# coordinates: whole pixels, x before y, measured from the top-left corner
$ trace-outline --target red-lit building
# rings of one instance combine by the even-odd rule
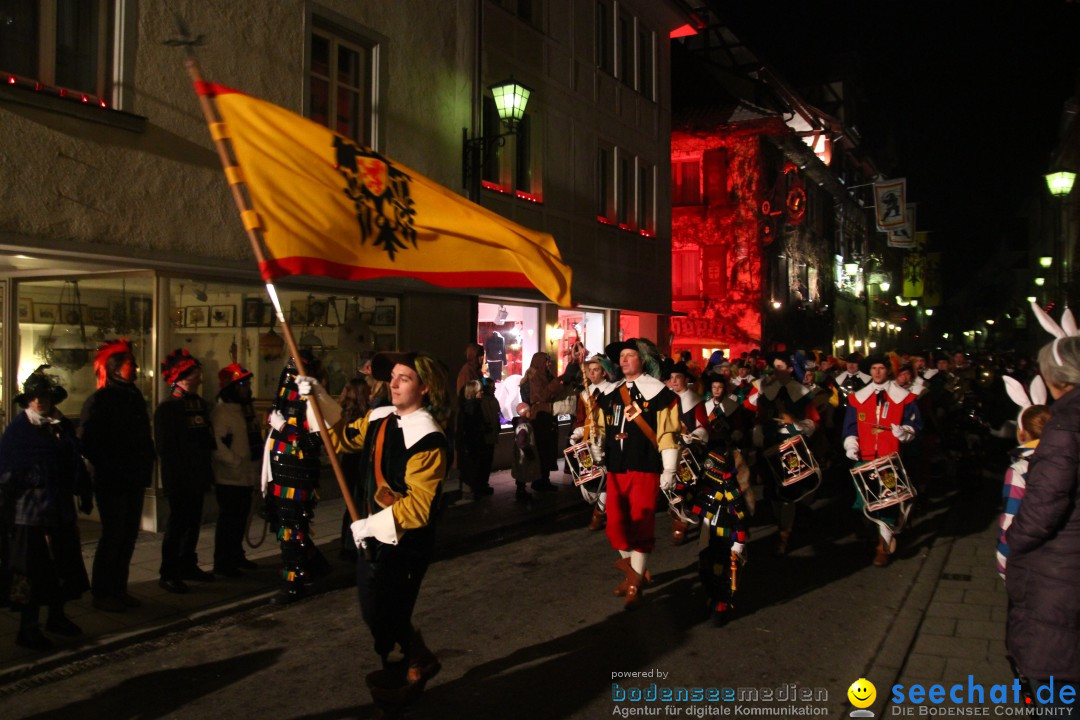
[[[877,172],[858,148],[857,137],[837,117],[811,105],[766,67],[719,22],[703,27],[699,36],[683,38],[681,55],[687,81],[684,93],[676,94],[672,128],[672,286],[671,353],[690,350],[695,358],[707,359],[716,349],[731,357],[755,348],[816,349],[828,354],[868,348],[869,277],[882,258],[865,193]],[[836,101],[831,113],[844,108],[842,83],[827,86]]]

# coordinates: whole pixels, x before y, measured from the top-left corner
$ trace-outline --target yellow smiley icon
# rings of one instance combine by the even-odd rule
[[[876,698],[876,688],[871,682],[864,678],[860,678],[849,687],[847,695],[849,700],[854,707],[859,708],[866,708],[873,704]]]

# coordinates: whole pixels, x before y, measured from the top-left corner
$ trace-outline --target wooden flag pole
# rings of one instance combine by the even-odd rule
[[[167,45],[182,46],[185,50],[185,66],[192,80],[197,96],[239,211],[257,263],[261,269],[265,263],[264,241],[256,212],[252,209],[249,194],[223,123],[211,97],[199,91],[205,85],[194,49],[196,45],[201,44],[201,37],[192,39],[183,20],[176,16],[176,22],[182,39],[166,41]],[[321,410],[316,399],[307,398],[317,422],[318,430],[352,521],[360,519],[357,509],[347,485]],[[264,276],[267,290],[282,328],[285,341],[296,364],[298,374],[303,375],[307,374],[291,329],[284,315],[273,282]]]

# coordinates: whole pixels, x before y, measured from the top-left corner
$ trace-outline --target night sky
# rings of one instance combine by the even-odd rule
[[[1080,65],[1080,0],[1044,0],[981,2],[950,0],[903,2],[852,1],[791,3],[754,0],[725,0],[718,4],[736,34],[796,88],[840,75],[854,81],[863,98],[855,124],[880,167],[891,177],[908,177],[908,201],[918,203],[918,229],[932,231],[932,248],[943,250],[959,261],[955,251],[1000,244],[1005,233],[1021,231],[1022,225],[1013,221],[1024,197],[1047,192],[1042,175],[1048,171],[1064,103],[1074,94]]]

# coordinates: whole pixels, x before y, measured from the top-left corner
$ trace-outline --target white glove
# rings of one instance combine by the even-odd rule
[[[858,438],[855,436],[847,436],[844,440],[845,455],[853,461],[857,462],[861,460]]]
[[[282,413],[278,410],[274,408],[269,417],[269,423],[273,430],[280,431],[286,424],[286,419]]]
[[[691,434],[682,434],[681,437],[682,442],[684,445],[688,445],[695,440],[694,436]]]
[[[914,431],[910,426],[898,425],[893,425],[891,428],[892,434],[902,443],[908,442],[914,438]]]
[[[575,444],[581,442],[584,437],[584,430],[583,426],[579,426],[572,431],[570,435],[570,441]]]
[[[350,528],[353,536],[354,542],[358,548],[366,548],[366,538],[371,537],[375,534],[368,529],[368,518],[363,518],[350,524]]]
[[[311,395],[318,384],[317,379],[313,377],[299,375],[294,379],[297,385],[298,395],[305,397]]]
[[[733,542],[731,550],[735,554],[739,556],[739,558],[745,561],[745,544],[740,542]]]
[[[670,490],[675,486],[677,474],[673,471],[663,471],[660,476],[660,488],[663,490]]]

